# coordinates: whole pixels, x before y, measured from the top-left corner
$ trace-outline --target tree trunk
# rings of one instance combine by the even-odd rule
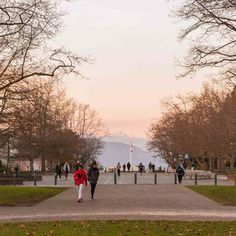
[[[32,157],[30,160],[30,170],[33,174],[34,170],[34,159]]]
[[[45,160],[44,156],[41,156],[41,172],[44,173],[45,171]]]
[[[231,157],[230,162],[230,169],[233,170],[234,170],[235,160],[235,158],[234,153]]]
[[[212,158],[210,156],[209,161],[209,169],[212,170],[213,169],[212,164]]]

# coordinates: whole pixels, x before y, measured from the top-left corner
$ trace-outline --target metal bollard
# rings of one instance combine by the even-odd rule
[[[195,176],[195,185],[197,185],[197,179],[198,181],[197,175],[196,173]]]
[[[56,187],[57,183],[57,174],[55,172],[54,177],[54,184]]]
[[[36,186],[37,185],[36,180],[36,173],[34,173],[34,186]]]
[[[155,173],[154,176],[154,184],[157,185],[157,173]]]
[[[215,174],[215,179],[214,177],[215,181],[215,186],[217,186],[217,174]]]
[[[174,183],[176,186],[177,182],[177,174],[175,172],[174,177]]]
[[[16,174],[13,174],[13,185],[16,186]]]
[[[117,184],[117,177],[115,172],[114,175],[114,184]]]
[[[134,184],[137,184],[137,173],[134,173]]]

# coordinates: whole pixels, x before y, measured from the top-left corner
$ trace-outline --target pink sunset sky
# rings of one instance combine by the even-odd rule
[[[171,12],[174,8],[174,3],[166,0],[76,0],[65,3],[64,7],[69,11],[65,19],[64,31],[57,36],[56,43],[63,45],[70,50],[84,56],[90,56],[95,59],[95,63],[91,65],[82,65],[81,71],[89,80],[70,77],[65,83],[68,94],[80,102],[88,103],[97,110],[112,133],[122,132],[130,134],[130,125],[132,125],[132,136],[145,137],[149,126],[153,119],[160,117],[162,111],[161,100],[166,97],[200,90],[203,80],[203,76],[198,75],[193,79],[176,79],[179,69],[176,65],[176,58],[181,58],[187,53],[188,42],[178,42],[178,34],[183,24],[170,17]]]

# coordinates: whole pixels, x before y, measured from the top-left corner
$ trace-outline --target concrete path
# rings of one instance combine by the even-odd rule
[[[236,207],[222,206],[188,189],[181,185],[97,185],[96,200],[90,200],[90,187],[85,188],[83,196],[84,200],[81,204],[76,201],[76,189],[72,188],[64,192],[33,207],[0,207],[0,222],[19,221],[38,221],[61,220],[82,220],[87,219],[91,220],[120,219],[124,219],[139,220],[143,219],[154,220],[209,220],[236,220]]]

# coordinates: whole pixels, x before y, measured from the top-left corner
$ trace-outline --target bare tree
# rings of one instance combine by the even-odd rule
[[[76,109],[75,112],[72,124],[71,123],[72,130],[74,130],[78,136],[77,153],[77,158],[78,156],[83,163],[84,163],[89,160],[94,159],[96,159],[101,152],[103,147],[103,144],[102,139],[107,132],[107,130],[104,123],[100,117],[98,113],[98,112],[91,108],[89,104],[79,104]]]
[[[205,86],[200,94],[191,94],[187,96],[174,98],[164,103],[166,110],[161,120],[155,122],[151,125],[150,134],[149,149],[155,153],[160,155],[166,159],[169,164],[174,165],[179,156],[184,156],[187,152],[202,168],[207,167],[211,169],[214,167],[213,161],[218,160],[218,169],[223,168],[223,160],[229,161],[233,159],[230,148],[230,144],[235,140],[235,122],[236,118],[235,114],[232,110],[235,104],[235,92],[226,93],[218,90],[211,86]]]
[[[236,42],[235,38],[236,34],[236,5],[235,1],[227,0],[184,0],[180,7],[175,12],[177,17],[186,22],[186,26],[182,31],[180,35],[180,39],[190,38],[192,40],[191,47],[185,61],[182,65],[186,70],[181,76],[193,75],[197,70],[209,67],[218,69],[222,72],[235,77],[236,47]]]
[[[60,31],[62,24],[62,17],[63,13],[60,10],[59,1],[55,0],[1,0],[0,9],[0,104],[1,108],[0,112],[1,116],[5,110],[8,100],[13,99],[15,95],[21,94],[23,92],[21,89],[22,85],[18,86],[23,81],[29,84],[29,80],[35,80],[39,78],[50,78],[61,77],[65,74],[73,72],[79,74],[80,73],[77,67],[84,61],[89,61],[87,58],[78,56],[62,48],[57,49],[53,49],[48,46],[48,42]]]

